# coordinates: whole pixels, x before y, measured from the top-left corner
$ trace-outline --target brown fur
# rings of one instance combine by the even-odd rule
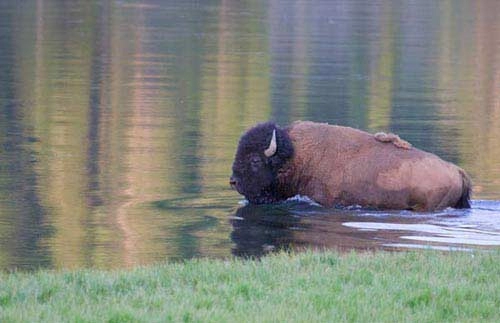
[[[374,135],[375,139],[376,139],[381,142],[389,142],[393,143],[396,147],[405,149],[409,149],[413,146],[410,143],[402,139],[397,135],[390,133],[379,132]]]
[[[357,205],[387,209],[433,210],[448,207],[467,207],[470,188],[470,180],[464,171],[458,167],[441,159],[435,155],[417,149],[395,135],[387,134],[375,136],[353,128],[301,121],[292,124],[287,130],[295,151],[294,156],[278,173],[278,189],[283,196],[306,195],[325,206],[348,205]]]

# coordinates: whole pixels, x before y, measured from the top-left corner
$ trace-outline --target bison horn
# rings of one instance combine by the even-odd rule
[[[271,140],[269,146],[264,152],[264,153],[266,157],[270,157],[274,155],[275,154],[277,149],[276,136],[276,131],[274,128]]]

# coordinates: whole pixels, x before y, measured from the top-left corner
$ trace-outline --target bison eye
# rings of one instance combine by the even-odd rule
[[[251,168],[253,172],[258,172],[262,166],[262,159],[259,157],[255,156],[251,158],[250,161]]]

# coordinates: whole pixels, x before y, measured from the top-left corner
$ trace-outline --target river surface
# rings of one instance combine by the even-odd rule
[[[0,270],[47,268],[123,268],[162,261],[202,257],[258,256],[281,249],[396,250],[427,248],[462,250],[498,248],[500,244],[500,1],[387,1],[382,0],[336,1],[60,1],[0,1]],[[371,132],[393,131],[417,147],[434,153],[466,169],[475,183],[472,210],[448,209],[433,213],[387,212],[354,208],[328,210],[299,197],[278,205],[249,206],[228,184],[233,156],[241,133],[254,124],[271,118],[283,126],[295,120],[311,120],[355,127]]]

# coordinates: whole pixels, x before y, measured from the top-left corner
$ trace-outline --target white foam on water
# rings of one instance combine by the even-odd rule
[[[285,202],[297,202],[310,204],[311,206],[322,207],[322,206],[307,196],[303,195],[296,195],[292,197],[287,199]]]

